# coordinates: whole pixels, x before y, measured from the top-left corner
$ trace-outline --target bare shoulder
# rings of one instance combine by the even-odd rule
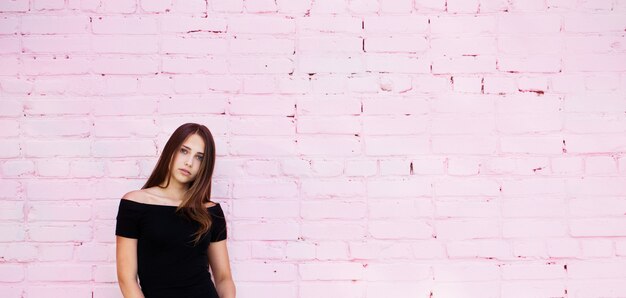
[[[127,193],[123,196],[123,199],[125,199],[141,203],[144,203],[146,199],[146,193],[141,190],[135,190]]]

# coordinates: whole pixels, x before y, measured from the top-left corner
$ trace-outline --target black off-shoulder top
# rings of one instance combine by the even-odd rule
[[[126,199],[120,199],[116,221],[115,234],[122,237],[138,239],[137,254],[139,284],[146,298],[185,297],[218,297],[208,269],[208,259],[207,250],[210,243],[225,240],[227,236],[225,216],[219,203],[207,208],[212,218],[212,225],[208,233],[204,234],[199,243],[194,245],[192,234],[197,231],[200,224],[174,212],[178,206],[146,204]]]

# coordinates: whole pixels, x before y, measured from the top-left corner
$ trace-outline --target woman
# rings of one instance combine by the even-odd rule
[[[153,298],[204,298],[213,297],[230,298],[235,297],[235,287],[231,273],[226,243],[226,223],[221,205],[210,201],[211,182],[215,161],[215,144],[210,131],[203,125],[192,123],[186,123],[175,130],[167,142],[159,159],[150,177],[142,188],[125,194],[119,203],[116,226],[117,277],[124,298],[138,297]],[[211,279],[210,267],[215,284]]]

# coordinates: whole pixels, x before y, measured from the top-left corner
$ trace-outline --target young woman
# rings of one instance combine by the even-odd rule
[[[117,275],[120,288],[125,298],[143,297],[148,298],[207,298],[211,297],[230,298],[235,297],[235,286],[232,278],[226,242],[227,234],[224,213],[219,203],[214,203],[210,200],[211,182],[215,161],[215,145],[211,132],[203,125],[192,123],[186,123],[175,130],[167,142],[159,159],[150,177],[142,188],[125,194],[119,203],[115,232],[116,238]],[[209,266],[213,275],[214,283],[211,279]]]

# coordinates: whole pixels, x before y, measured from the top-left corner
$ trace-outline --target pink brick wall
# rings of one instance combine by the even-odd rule
[[[171,131],[183,122],[201,122],[213,130],[218,148],[214,196],[226,208],[229,227],[229,249],[239,297],[626,297],[626,1],[622,0],[223,0],[4,0],[0,2],[0,193],[0,297],[19,297],[122,297],[116,283],[114,232],[115,212],[121,195],[143,184]]]

